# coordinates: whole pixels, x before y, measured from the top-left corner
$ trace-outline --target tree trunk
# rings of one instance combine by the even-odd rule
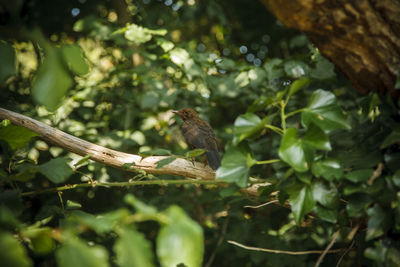
[[[382,95],[388,92],[397,98],[400,94],[395,88],[395,83],[400,71],[400,0],[360,0],[354,1],[336,0],[261,0],[278,19],[288,27],[297,29],[304,32],[325,57],[329,59],[348,77],[355,88],[364,93],[375,91]]]

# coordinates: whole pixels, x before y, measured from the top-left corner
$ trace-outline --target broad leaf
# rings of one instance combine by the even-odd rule
[[[67,161],[63,158],[55,158],[57,159],[52,159],[48,162],[38,166],[39,171],[44,175],[51,181],[54,183],[61,183],[66,181],[74,172],[66,162]]]
[[[339,196],[336,187],[331,186],[333,187],[328,188],[325,184],[320,182],[315,182],[317,183],[312,184],[312,192],[314,200],[321,204],[323,207],[334,209],[332,208],[337,208],[339,203]]]
[[[0,57],[2,62],[0,65],[0,84],[1,84],[6,81],[7,78],[15,73],[16,68],[15,63],[15,52],[12,46],[7,43],[0,41]]]
[[[360,170],[356,170],[345,174],[344,177],[349,180],[355,183],[360,182],[364,182],[368,180],[373,174],[374,170],[372,169],[364,169]]]
[[[32,90],[32,94],[36,102],[45,106],[48,110],[53,111],[56,109],[61,102],[67,91],[72,85],[73,81],[70,75],[67,70],[64,66],[61,56],[60,50],[55,48],[50,48],[47,52],[43,62],[39,69],[33,84]]]
[[[336,98],[331,92],[326,91],[319,89],[314,92],[311,97],[308,105],[302,113],[301,119],[303,124],[307,127],[312,123],[316,125],[326,132],[338,129],[349,129],[351,128],[343,112],[337,103]]]
[[[387,213],[377,204],[375,204],[375,205],[367,210],[367,214],[369,215],[368,226],[367,230],[366,239],[368,241],[381,236],[387,231],[389,225],[388,224],[388,220]]]
[[[392,145],[400,142],[400,130],[393,130],[384,140],[381,145],[380,148],[383,149]]]
[[[63,45],[61,49],[64,60],[71,71],[78,75],[84,75],[88,73],[89,69],[89,67],[87,63],[84,58],[82,49],[77,45]]]
[[[313,163],[312,168],[312,173],[317,177],[322,177],[329,181],[333,181],[334,178],[338,179],[342,178],[343,174],[343,169],[340,163],[335,159],[328,158],[328,159],[321,160]]]
[[[31,138],[39,135],[24,127],[13,125],[8,125],[8,126],[0,128],[0,140],[5,140],[9,145],[12,149],[16,149],[21,148],[28,144]]]
[[[19,267],[27,267],[32,266],[31,260],[28,256],[24,246],[22,246],[20,242],[16,239],[9,233],[0,231],[0,257],[2,266]]]
[[[169,222],[162,226],[157,237],[157,255],[162,267],[174,267],[180,264],[183,264],[188,267],[200,267],[202,263],[204,248],[204,238],[202,229],[198,223],[189,218],[181,208],[177,206],[172,206],[167,209],[165,213],[168,218]]]
[[[108,259],[108,254],[105,248],[98,245],[89,247],[86,243],[77,237],[72,235],[67,237],[62,245],[56,252],[56,257],[57,263],[59,267],[105,267],[109,266]]]
[[[139,200],[131,194],[129,194],[125,196],[124,201],[131,206],[136,209],[137,213],[148,214],[155,214],[157,213],[157,209],[156,208],[145,203]]]
[[[322,150],[329,151],[331,150],[331,146],[329,140],[328,135],[325,133],[319,128],[313,124],[311,124],[308,129],[304,137],[303,136],[304,143],[318,150]]]
[[[306,172],[309,168],[308,159],[312,158],[313,152],[311,148],[307,147],[304,143],[297,135],[297,129],[293,128],[289,128],[286,132],[281,141],[280,147],[278,152],[281,159],[287,163],[297,171],[300,172]]]
[[[335,223],[337,222],[338,212],[336,209],[329,209],[317,204],[314,208],[313,210],[319,218],[323,220],[331,223]]]
[[[269,119],[270,118],[266,117],[262,120],[256,115],[253,113],[247,113],[242,115],[241,115],[235,120],[234,125],[234,144],[238,144],[239,143],[243,140],[254,135],[263,129],[265,125]]]
[[[119,236],[114,246],[114,251],[116,255],[116,261],[119,267],[150,267],[154,266],[152,249],[151,248],[151,243],[146,239],[142,233],[137,232],[134,228],[122,227],[117,232]]]
[[[296,184],[291,186],[286,190],[289,195],[289,199],[296,223],[299,224],[302,220],[304,215],[313,209],[315,205],[315,201],[313,195],[312,189],[309,185],[303,184]]]
[[[222,160],[222,164],[218,169],[216,173],[216,179],[225,181],[229,183],[236,183],[240,187],[246,187],[249,175],[249,169],[253,163],[250,153],[243,145],[239,147],[232,147],[227,150]]]
[[[163,167],[171,163],[176,160],[176,157],[168,157],[166,158],[165,158],[157,162],[156,169],[162,168]]]
[[[288,96],[291,96],[301,89],[308,85],[310,82],[310,80],[306,78],[304,78],[296,80],[290,85],[289,90]]]

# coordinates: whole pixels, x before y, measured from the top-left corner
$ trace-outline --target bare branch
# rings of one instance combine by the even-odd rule
[[[134,171],[141,170],[153,174],[166,174],[186,177],[194,179],[211,180],[215,178],[215,172],[210,168],[201,163],[193,162],[180,158],[178,158],[169,164],[160,168],[156,168],[158,162],[163,159],[169,156],[150,156],[144,158],[138,155],[125,153],[103,147],[86,141],[49,126],[44,123],[38,121],[18,113],[13,112],[0,107],[0,119],[9,119],[13,124],[25,127],[39,134],[40,138],[52,144],[82,156],[90,155],[90,159],[115,168],[124,169],[124,164],[132,164],[132,168],[127,171]]]
[[[341,229],[340,229],[335,232],[331,241],[327,246],[323,252],[318,259],[315,265],[315,267],[318,267],[322,262],[325,256],[329,251],[332,246],[333,246],[337,239],[341,231]]]
[[[247,246],[237,242],[229,240],[228,243],[235,245],[248,250],[263,252],[279,254],[298,255],[318,254],[323,254],[325,250],[319,250],[299,251],[287,251],[270,249],[255,247]],[[338,253],[343,252],[347,250],[346,248],[342,249],[336,249],[327,251],[326,253]]]

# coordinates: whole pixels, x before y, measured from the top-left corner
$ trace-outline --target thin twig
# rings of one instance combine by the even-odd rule
[[[59,192],[76,188],[83,187],[93,187],[97,186],[112,187],[124,187],[135,186],[154,185],[158,185],[165,186],[169,185],[186,184],[226,184],[226,182],[219,180],[194,180],[181,179],[177,180],[156,180],[142,181],[120,182],[102,182],[90,183],[92,182],[69,185],[62,186],[49,188],[35,191],[25,192],[20,193],[21,196],[30,196],[44,193]]]
[[[375,170],[371,176],[368,181],[368,185],[372,185],[375,180],[376,179],[380,176],[384,167],[384,164],[381,162],[380,162]]]
[[[235,245],[248,250],[263,252],[279,254],[298,255],[320,254],[324,253],[324,250],[319,250],[299,251],[287,251],[270,249],[255,247],[247,246],[237,242],[229,240],[228,243]],[[326,252],[328,253],[339,253],[347,250],[345,249],[333,249],[335,250],[330,250]]]
[[[353,240],[350,246],[346,249],[339,259],[338,263],[337,263],[336,267],[339,267],[341,263],[341,262],[346,254],[351,250],[355,243],[355,241]]]
[[[207,263],[204,267],[208,267],[212,266],[212,264],[215,258],[217,251],[217,249],[221,244],[222,243],[226,233],[229,220],[229,216],[225,221],[222,228],[220,236],[217,242],[216,247],[212,254]]]
[[[317,261],[315,265],[315,267],[318,267],[321,263],[323,260],[325,256],[336,241],[341,231],[341,228],[334,233],[334,234],[331,241],[320,256]]]
[[[255,209],[259,208],[275,203],[279,202],[279,200],[274,200],[261,204],[257,206],[253,206],[247,205],[249,206],[243,206],[246,208],[250,208]]]

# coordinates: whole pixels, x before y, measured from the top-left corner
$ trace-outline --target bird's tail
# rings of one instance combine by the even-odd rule
[[[208,161],[209,166],[214,170],[218,169],[221,164],[221,159],[219,154],[218,151],[212,150],[211,151],[207,151],[206,154]]]

